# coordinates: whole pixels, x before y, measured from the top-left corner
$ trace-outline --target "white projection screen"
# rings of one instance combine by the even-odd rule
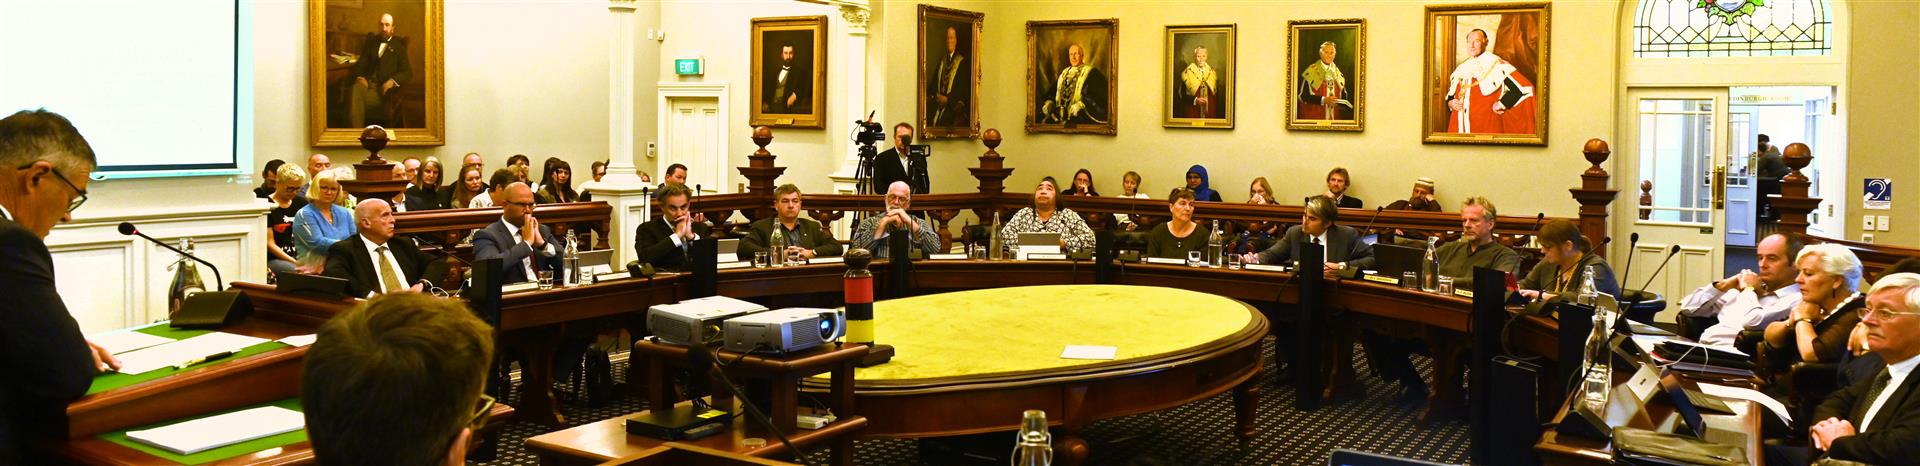
[[[91,144],[101,166],[95,177],[118,178],[238,174],[247,170],[252,158],[251,8],[236,0],[131,1],[127,0],[0,0],[0,113],[43,108],[69,118]]]

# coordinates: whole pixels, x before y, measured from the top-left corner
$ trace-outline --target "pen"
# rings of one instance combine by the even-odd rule
[[[234,355],[233,351],[225,351],[202,357],[189,360],[180,364],[173,366],[177,369],[184,369],[191,366],[203,363],[228,357]]]

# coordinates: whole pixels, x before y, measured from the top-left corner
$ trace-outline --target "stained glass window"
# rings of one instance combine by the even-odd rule
[[[1636,44],[1634,52],[1636,57],[1737,57],[1827,55],[1831,52],[1832,21],[1827,0],[1641,0],[1634,28]]]

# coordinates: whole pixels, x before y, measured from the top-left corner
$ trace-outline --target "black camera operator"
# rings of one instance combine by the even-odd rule
[[[930,189],[927,167],[928,145],[912,145],[914,129],[910,124],[903,122],[893,126],[894,147],[877,155],[874,160],[869,194],[884,194],[887,186],[896,181],[904,181],[908,183],[915,194],[928,194]]]

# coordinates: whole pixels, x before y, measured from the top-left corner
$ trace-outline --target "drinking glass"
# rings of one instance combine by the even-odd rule
[[[771,265],[769,261],[769,253],[765,251],[754,252],[752,265],[756,268],[767,268]]]
[[[1400,284],[1403,289],[1413,290],[1418,288],[1418,281],[1419,281],[1417,272],[1410,271],[1403,272]]]
[[[1238,270],[1242,269],[1242,257],[1238,254],[1227,254],[1227,268],[1230,270]]]
[[[553,272],[549,270],[536,271],[538,289],[543,290],[550,290],[553,286]]]
[[[1444,276],[1440,276],[1438,279],[1438,293],[1443,294],[1453,294],[1455,290],[1454,281],[1454,277]]]
[[[1186,261],[1188,266],[1197,266],[1204,263],[1202,256],[1202,252],[1198,251],[1189,251],[1188,256]]]

